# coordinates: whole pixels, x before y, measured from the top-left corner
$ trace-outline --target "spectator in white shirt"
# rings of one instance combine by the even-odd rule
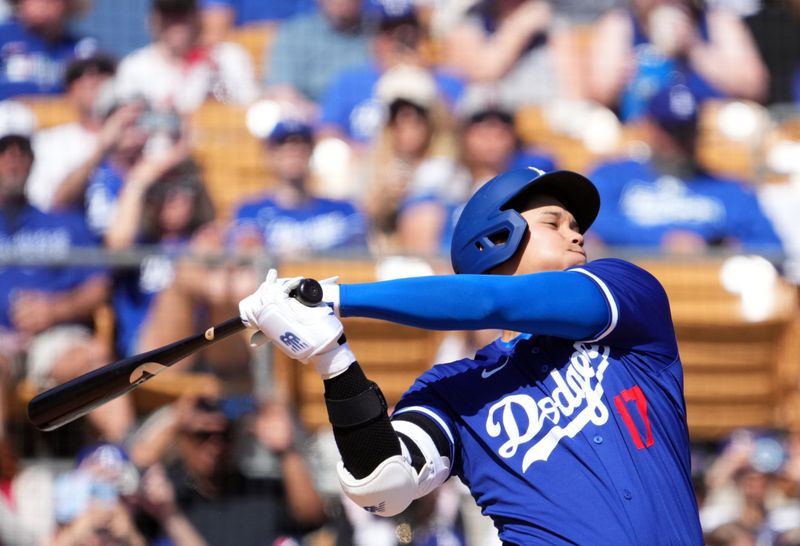
[[[105,55],[96,55],[88,58],[78,59],[68,65],[65,75],[65,86],[69,100],[74,105],[77,115],[76,121],[41,130],[34,135],[33,146],[36,159],[27,187],[27,195],[30,202],[44,211],[52,207],[54,193],[71,172],[88,159],[92,151],[96,147],[103,123],[94,106],[99,92],[103,84],[111,79],[115,73],[116,63],[114,59]]]
[[[117,88],[120,96],[143,96],[158,109],[173,108],[183,114],[189,113],[197,108],[209,97],[225,102],[246,105],[256,99],[259,93],[251,61],[245,49],[237,44],[226,42],[220,42],[210,47],[202,44],[200,36],[201,30],[199,11],[195,0],[152,0],[150,22],[153,36],[153,43],[132,53],[121,61],[117,77]]]

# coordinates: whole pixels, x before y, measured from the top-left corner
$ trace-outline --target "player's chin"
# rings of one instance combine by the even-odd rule
[[[587,258],[585,253],[573,251],[568,251],[567,260],[569,264],[568,267],[572,267],[587,264]]]

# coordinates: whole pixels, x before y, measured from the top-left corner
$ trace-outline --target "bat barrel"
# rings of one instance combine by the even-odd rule
[[[87,373],[39,394],[32,399],[28,406],[28,416],[31,423],[38,429],[46,431],[52,430],[83,416],[102,404],[126,393],[138,385],[129,381],[132,359],[125,359]]]

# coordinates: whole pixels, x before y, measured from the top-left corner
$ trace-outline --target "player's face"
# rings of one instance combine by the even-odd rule
[[[583,235],[579,231],[577,222],[572,214],[555,198],[544,195],[539,195],[532,198],[527,209],[521,213],[528,224],[529,228],[516,254],[509,260],[491,270],[491,274],[526,274],[547,271],[559,271],[586,263],[586,255],[583,247],[584,243]]]

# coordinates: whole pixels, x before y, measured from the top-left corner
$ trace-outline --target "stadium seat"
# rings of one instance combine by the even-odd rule
[[[53,96],[30,96],[18,97],[14,100],[19,100],[32,110],[37,120],[37,129],[43,129],[66,123],[72,122],[77,120],[77,112],[74,106],[66,95],[55,95]]]
[[[702,103],[699,124],[698,157],[702,165],[711,172],[718,175],[753,182],[757,181],[761,175],[763,138],[768,124],[768,115],[766,109],[762,106],[750,101],[726,99],[709,99]]]
[[[252,23],[235,28],[231,32],[230,37],[230,41],[241,45],[249,54],[257,81],[263,81],[264,75],[264,60],[268,50],[275,36],[277,28],[276,24],[272,23]]]
[[[228,219],[234,206],[244,197],[264,191],[270,184],[270,174],[268,166],[265,161],[259,140],[248,131],[245,121],[246,109],[213,101],[207,101],[190,117],[193,151],[202,168],[209,193],[217,209],[217,215],[222,219]]]

